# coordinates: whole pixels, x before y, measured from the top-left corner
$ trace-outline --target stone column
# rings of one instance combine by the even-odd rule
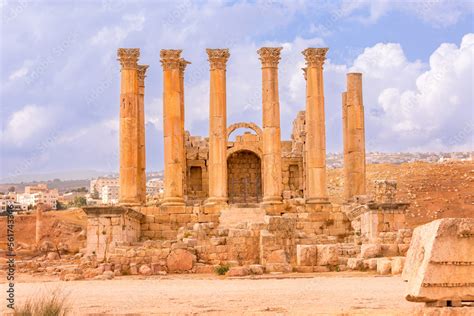
[[[277,48],[263,47],[258,50],[262,64],[262,85],[263,147],[263,204],[282,204],[282,174],[281,151],[280,120],[279,98],[278,85],[278,65],[282,48]]]
[[[180,206],[184,205],[183,189],[184,147],[184,136],[182,112],[181,105],[183,92],[180,81],[180,58],[181,50],[170,50],[160,50],[161,63],[163,68],[163,116],[164,122],[163,126],[164,140],[164,195],[163,206]]]
[[[209,197],[205,204],[223,204],[227,203],[227,131],[226,108],[226,63],[230,55],[228,49],[207,49],[208,58],[210,65],[210,96],[209,119],[209,158],[208,162],[209,184]]]
[[[306,102],[305,125],[305,156],[306,166],[305,170],[306,174],[306,187],[305,196],[307,204],[328,203],[326,183],[326,156],[325,133],[324,91],[323,82],[323,65],[328,48],[308,48],[302,52],[306,60]]]
[[[36,209],[36,222],[35,237],[36,245],[39,245],[42,237],[42,228],[43,214],[43,210],[44,206],[42,203],[38,203]]]
[[[356,195],[362,195],[366,194],[366,174],[365,151],[365,137],[364,114],[362,91],[362,73],[347,73],[347,92],[343,93],[343,129],[344,151],[344,198],[349,199]]]
[[[121,204],[140,204],[139,181],[139,133],[138,121],[139,113],[139,95],[138,72],[138,67],[137,63],[140,53],[138,48],[120,48],[118,51],[118,59],[122,67],[121,71],[120,118],[120,177],[119,181],[120,187],[120,194],[119,199]]]
[[[180,78],[180,88],[182,92],[181,94],[180,105],[181,127],[181,128],[183,132],[183,161],[183,194],[185,194],[186,188],[186,173],[187,163],[186,156],[185,133],[185,114],[184,91],[184,73],[186,66],[191,63],[187,61],[183,58],[180,58],[179,62]]]
[[[138,169],[139,200],[142,204],[146,204],[146,153],[145,130],[145,118],[144,99],[145,83],[146,71],[149,66],[147,65],[139,65],[138,68],[139,95],[138,102],[138,131],[139,143],[138,141],[139,149],[138,151],[139,155],[138,163],[139,163]]]

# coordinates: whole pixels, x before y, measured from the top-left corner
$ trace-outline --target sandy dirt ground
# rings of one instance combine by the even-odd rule
[[[301,277],[296,274],[277,277],[269,276],[259,279],[223,279],[210,275],[188,275],[144,278],[132,277],[122,277],[107,281],[85,281],[63,282],[59,281],[39,282],[32,280],[16,284],[16,304],[20,304],[30,297],[44,294],[59,287],[63,293],[68,293],[73,315],[131,315],[194,314],[227,315],[284,314],[313,315],[408,315],[421,304],[407,302],[404,298],[405,284],[400,277],[385,277],[364,273],[328,273]],[[4,305],[1,312],[5,312]]]

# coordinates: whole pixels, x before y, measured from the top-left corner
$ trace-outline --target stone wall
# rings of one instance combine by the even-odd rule
[[[186,160],[186,175],[184,181],[185,183],[184,190],[187,197],[187,204],[193,204],[197,202],[199,203],[207,198],[209,193],[209,183],[207,163],[209,151],[208,142],[208,138],[196,136],[190,136],[189,131],[186,134],[185,146]]]
[[[140,223],[144,216],[140,213],[130,208],[118,207],[89,207],[84,209],[87,214],[87,253],[91,254],[93,253],[100,259],[108,256],[113,253],[116,245],[123,242],[130,243],[139,241],[141,232]]]
[[[261,166],[260,158],[254,153],[249,151],[239,151],[230,155],[227,161],[228,173],[228,197],[230,203],[257,203],[261,201],[262,195]]]

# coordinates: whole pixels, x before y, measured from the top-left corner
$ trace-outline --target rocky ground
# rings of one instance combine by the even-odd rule
[[[384,164],[373,164],[367,166],[367,188],[371,193],[374,180],[398,180],[398,200],[411,203],[407,215],[407,221],[412,228],[439,218],[452,217],[474,217],[474,162],[462,162],[438,164],[417,162],[418,163],[406,163],[398,165]],[[328,177],[329,193],[332,201],[342,202],[343,182],[342,169],[333,169],[328,171]]]

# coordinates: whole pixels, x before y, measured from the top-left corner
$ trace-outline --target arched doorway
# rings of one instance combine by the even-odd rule
[[[228,176],[228,193],[229,203],[237,204],[238,203],[256,203],[260,202],[262,197],[261,164],[261,160],[258,155],[251,151],[247,150],[241,150],[230,154],[227,160]]]

